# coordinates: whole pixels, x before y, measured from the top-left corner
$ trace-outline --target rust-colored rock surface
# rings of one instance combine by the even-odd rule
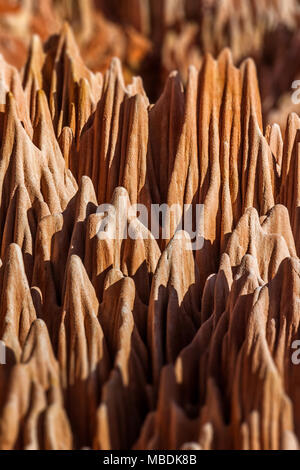
[[[129,83],[134,75],[142,75],[147,93],[153,103],[159,98],[170,72],[178,69],[183,83],[187,83],[190,65],[200,68],[207,52],[216,57],[226,46],[231,49],[234,62],[239,64],[250,55],[256,63],[262,98],[263,115],[269,124],[278,123],[284,132],[288,114],[294,111],[300,113],[300,105],[289,100],[292,82],[300,79],[298,53],[300,45],[300,0],[38,0],[0,0],[0,52],[8,62],[20,69],[24,66],[31,43],[32,34],[38,34],[45,42],[53,34],[58,35],[63,24],[66,20],[72,27],[86,64],[91,70],[103,72],[109,67],[112,57],[117,56],[121,61],[125,82]]]
[[[7,28],[24,28],[24,37],[34,31],[42,34],[32,36],[22,72],[0,57],[0,339],[5,346],[6,362],[0,365],[0,449],[299,449],[300,436],[300,354],[298,342],[300,338],[300,117],[292,111],[283,123],[265,124],[258,77],[265,62],[261,55],[270,20],[274,31],[281,22],[294,31],[296,1],[288,1],[282,9],[277,2],[246,2],[233,13],[233,1],[221,2],[203,2],[177,0],[176,12],[170,2],[134,1],[135,9],[129,12],[125,2],[72,2],[39,2],[0,2],[0,24],[5,18]],[[157,100],[152,101],[140,77],[131,78],[132,60],[138,63],[151,42],[164,48],[161,67],[151,70],[165,84]],[[181,44],[193,37],[200,24],[203,43],[214,55],[188,47],[192,56],[186,56]],[[201,243],[197,245],[181,224],[192,216],[200,223]],[[175,55],[177,72],[168,73],[168,45],[174,28],[180,36],[172,43],[181,57]],[[152,208],[163,205],[177,209],[169,218],[167,234],[163,221]],[[240,60],[256,51],[259,74],[253,59]],[[141,217],[142,207],[150,214],[148,226]],[[38,31],[45,14],[49,31]],[[89,67],[96,56],[108,63]],[[77,41],[69,24],[60,24],[64,16],[72,22]],[[98,28],[106,39],[95,39],[94,28]],[[79,46],[86,44],[88,54],[81,55]],[[114,10],[116,16],[107,26],[107,18]],[[104,51],[111,37],[114,48]],[[199,19],[198,25],[191,25],[190,18]],[[250,7],[252,13],[259,19],[250,21]],[[118,50],[120,44],[134,49]],[[250,50],[249,36],[255,39]]]

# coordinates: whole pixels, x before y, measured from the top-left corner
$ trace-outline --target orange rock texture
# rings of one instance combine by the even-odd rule
[[[300,117],[290,112],[282,130],[277,123],[264,125],[256,67],[252,58],[235,65],[249,51],[249,37],[255,36],[258,54],[266,31],[255,19],[268,14],[276,26],[283,14],[287,25],[297,1],[288,1],[283,12],[277,2],[223,2],[225,10],[215,1],[200,2],[207,14],[200,16],[201,33],[215,53],[224,46],[222,32],[242,28],[244,43],[235,40],[217,55],[202,54],[198,66],[188,66],[183,82],[178,72],[170,72],[158,100],[150,101],[141,78],[125,79],[120,60],[114,57],[105,73],[91,71],[82,58],[73,33],[67,23],[44,43],[34,34],[21,72],[1,57],[0,64],[0,338],[6,346],[6,364],[0,365],[0,449],[299,449],[300,432],[300,367],[292,358],[300,332]],[[200,3],[196,1],[177,1],[176,13],[170,2],[135,1],[130,18],[124,2],[118,2],[118,21],[131,25],[145,48],[150,34],[150,12],[167,24],[157,28],[157,43],[165,44],[168,25],[184,25]],[[177,230],[178,218],[172,218],[168,236],[155,238],[131,206],[138,203],[150,208],[153,204],[178,205],[181,217],[186,217],[184,205],[203,206],[203,244],[194,251],[187,233]],[[11,11],[2,14],[15,25],[18,20],[27,34],[33,24],[42,25],[38,15],[50,15],[46,27],[52,29],[52,17],[66,2],[52,10],[50,0],[33,16],[31,10],[36,3],[29,0],[21,5],[11,1]],[[102,230],[103,214],[96,208],[109,202],[133,234],[129,238],[103,236],[114,225],[111,220]],[[75,7],[68,12],[83,21],[74,32],[85,35],[89,21],[99,21],[89,14],[89,1],[73,2],[86,11],[75,16]],[[0,2],[0,10],[7,8],[8,2]],[[219,32],[211,33],[210,21]],[[233,16],[234,3],[241,4]],[[97,12],[106,6],[100,0]],[[91,47],[95,56],[101,50]],[[124,62],[130,63],[126,52]]]
[[[183,84],[187,84],[189,64],[200,68],[207,52],[216,57],[226,46],[231,49],[234,63],[239,64],[250,55],[256,63],[262,101],[263,116],[268,124],[278,123],[284,133],[287,117],[290,112],[300,113],[300,106],[292,103],[290,99],[290,91],[293,80],[300,80],[300,69],[298,55],[300,44],[300,0],[0,0],[0,52],[9,63],[19,68],[25,64],[32,34],[38,34],[44,42],[53,34],[59,34],[64,21],[68,21],[72,27],[86,65],[93,71],[103,72],[109,67],[112,57],[117,56],[121,61],[125,83],[129,83],[134,75],[142,76],[147,94],[152,102],[158,100],[170,71],[179,70]]]

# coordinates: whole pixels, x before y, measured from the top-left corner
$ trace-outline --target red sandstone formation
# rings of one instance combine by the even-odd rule
[[[38,36],[33,36],[22,74],[1,57],[0,98],[0,339],[6,344],[6,364],[0,365],[0,449],[243,449],[298,449],[300,436],[300,366],[292,361],[295,340],[300,340],[300,239],[299,146],[300,118],[294,112],[288,116],[283,134],[278,124],[264,126],[257,74],[253,60],[247,59],[236,68],[230,49],[224,49],[215,60],[209,53],[188,68],[185,85],[177,72],[171,72],[157,101],[151,104],[140,78],[125,81],[120,60],[114,58],[105,73],[91,71],[82,59],[71,28],[67,24],[44,44]],[[157,240],[131,205],[139,203],[150,209],[153,204],[177,205],[179,212],[170,217],[170,232],[164,238],[160,222],[153,213],[150,220],[158,226],[160,235]],[[149,10],[158,15],[153,2],[138,2],[131,18],[121,1],[118,21],[126,22],[146,36],[150,34]],[[188,218],[186,204],[195,212],[197,203],[204,206],[203,243],[194,251],[190,237],[180,226],[180,220]],[[166,25],[178,24],[194,12],[197,2],[179,2],[175,13],[169,2],[163,2]],[[208,1],[206,23],[215,19],[236,29],[230,10],[224,12]],[[90,26],[89,3],[77,2],[82,22],[77,29],[84,37]],[[271,14],[264,1],[256,15],[270,14],[275,24],[282,13],[287,23],[291,19],[289,9]],[[18,10],[9,12],[27,27],[33,16]],[[241,11],[242,19],[249,18],[250,1]],[[111,203],[110,210],[97,210],[98,205]],[[230,44],[236,61],[239,57],[234,44]],[[254,20],[246,34],[253,34]],[[130,237],[120,237],[126,228]],[[263,34],[257,38],[259,51]],[[113,212],[120,216],[116,225]],[[293,12],[295,1],[288,4]]]
[[[178,70],[185,85],[190,64],[199,69],[207,52],[216,57],[226,46],[231,49],[234,62],[238,64],[251,55],[257,66],[264,116],[269,124],[277,122],[284,132],[288,114],[293,111],[300,112],[300,105],[291,103],[290,92],[292,82],[300,78],[298,55],[300,40],[299,28],[300,24],[299,0],[132,0],[0,0],[0,52],[8,62],[20,68],[25,64],[32,34],[39,34],[44,42],[52,34],[58,34],[65,20],[72,26],[86,64],[91,70],[105,72],[114,56],[121,58],[125,82],[129,83],[134,75],[142,75],[148,95],[153,102],[157,100],[171,71]]]

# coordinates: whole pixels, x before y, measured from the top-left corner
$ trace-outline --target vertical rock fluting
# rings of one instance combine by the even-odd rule
[[[0,169],[0,339],[6,344],[6,364],[0,365],[0,449],[69,449],[82,448],[107,449],[296,449],[300,438],[300,409],[299,402],[300,366],[291,358],[295,352],[294,341],[300,339],[299,188],[299,116],[290,114],[283,135],[277,123],[264,129],[255,63],[249,58],[236,68],[230,50],[225,48],[216,59],[206,54],[200,67],[190,67],[185,87],[176,71],[171,73],[158,100],[151,105],[140,78],[135,78],[126,86],[119,59],[114,59],[105,74],[91,72],[82,60],[70,27],[64,24],[60,34],[52,37],[45,45],[34,36],[22,76],[1,58]],[[202,242],[196,246],[183,224],[192,214],[201,225]],[[167,233],[161,219],[152,206],[177,207],[170,215]],[[148,26],[145,17],[131,19],[141,31]],[[148,228],[140,213],[137,203],[148,209]],[[137,1],[137,12],[141,13],[141,3]]]
[[[263,113],[270,125],[276,122],[284,129],[289,112],[300,110],[299,104],[291,102],[289,92],[293,81],[299,79],[298,53],[300,41],[299,27],[300,23],[299,0],[183,0],[38,0],[0,0],[0,52],[8,62],[20,68],[24,65],[32,34],[40,35],[44,42],[53,34],[57,36],[64,21],[68,21],[72,26],[86,63],[92,70],[104,72],[108,67],[113,56],[118,56],[121,60],[126,84],[136,74],[143,76],[146,89],[153,102],[158,98],[171,71],[178,70],[185,84],[188,80],[190,63],[199,69],[207,52],[216,56],[226,47],[230,47],[235,63],[239,63],[249,56],[253,58],[257,66],[261,88]]]

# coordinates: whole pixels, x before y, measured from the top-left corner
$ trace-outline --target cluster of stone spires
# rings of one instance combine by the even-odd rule
[[[206,53],[210,53],[215,57],[226,47],[230,47],[235,65],[250,56],[254,58],[257,68],[262,100],[263,117],[266,123],[278,122],[284,132],[288,113],[293,111],[300,112],[300,105],[294,105],[290,99],[291,83],[300,77],[298,54],[300,46],[300,0],[108,0],[0,0],[0,52],[9,63],[19,68],[24,65],[32,34],[38,34],[45,42],[51,34],[57,34],[65,20],[71,24],[86,65],[93,71],[105,72],[113,56],[120,58],[126,84],[135,75],[142,76],[147,95],[153,103],[157,100],[171,71],[178,70],[185,86],[188,76],[188,68],[191,63],[200,69]]]
[[[0,449],[55,449],[86,448],[103,449],[295,449],[300,445],[300,366],[292,362],[293,343],[300,338],[300,243],[299,228],[300,184],[300,118],[295,114],[289,114],[284,135],[276,123],[264,129],[255,64],[250,58],[236,68],[228,48],[215,59],[206,54],[199,68],[189,67],[184,87],[177,72],[171,73],[158,100],[151,105],[139,77],[125,85],[119,59],[114,59],[105,74],[91,72],[82,60],[70,28],[65,24],[60,33],[43,44],[35,35],[22,74],[2,58],[0,64],[0,339],[6,344],[6,364],[0,366]],[[138,202],[148,207],[152,204],[204,204],[204,245],[198,251],[186,250],[186,240],[175,235],[174,226],[168,240],[138,237],[147,230],[138,219],[132,220],[137,236],[122,240],[105,240],[97,235],[102,215],[96,212],[99,204],[109,202],[127,215],[129,206]]]

